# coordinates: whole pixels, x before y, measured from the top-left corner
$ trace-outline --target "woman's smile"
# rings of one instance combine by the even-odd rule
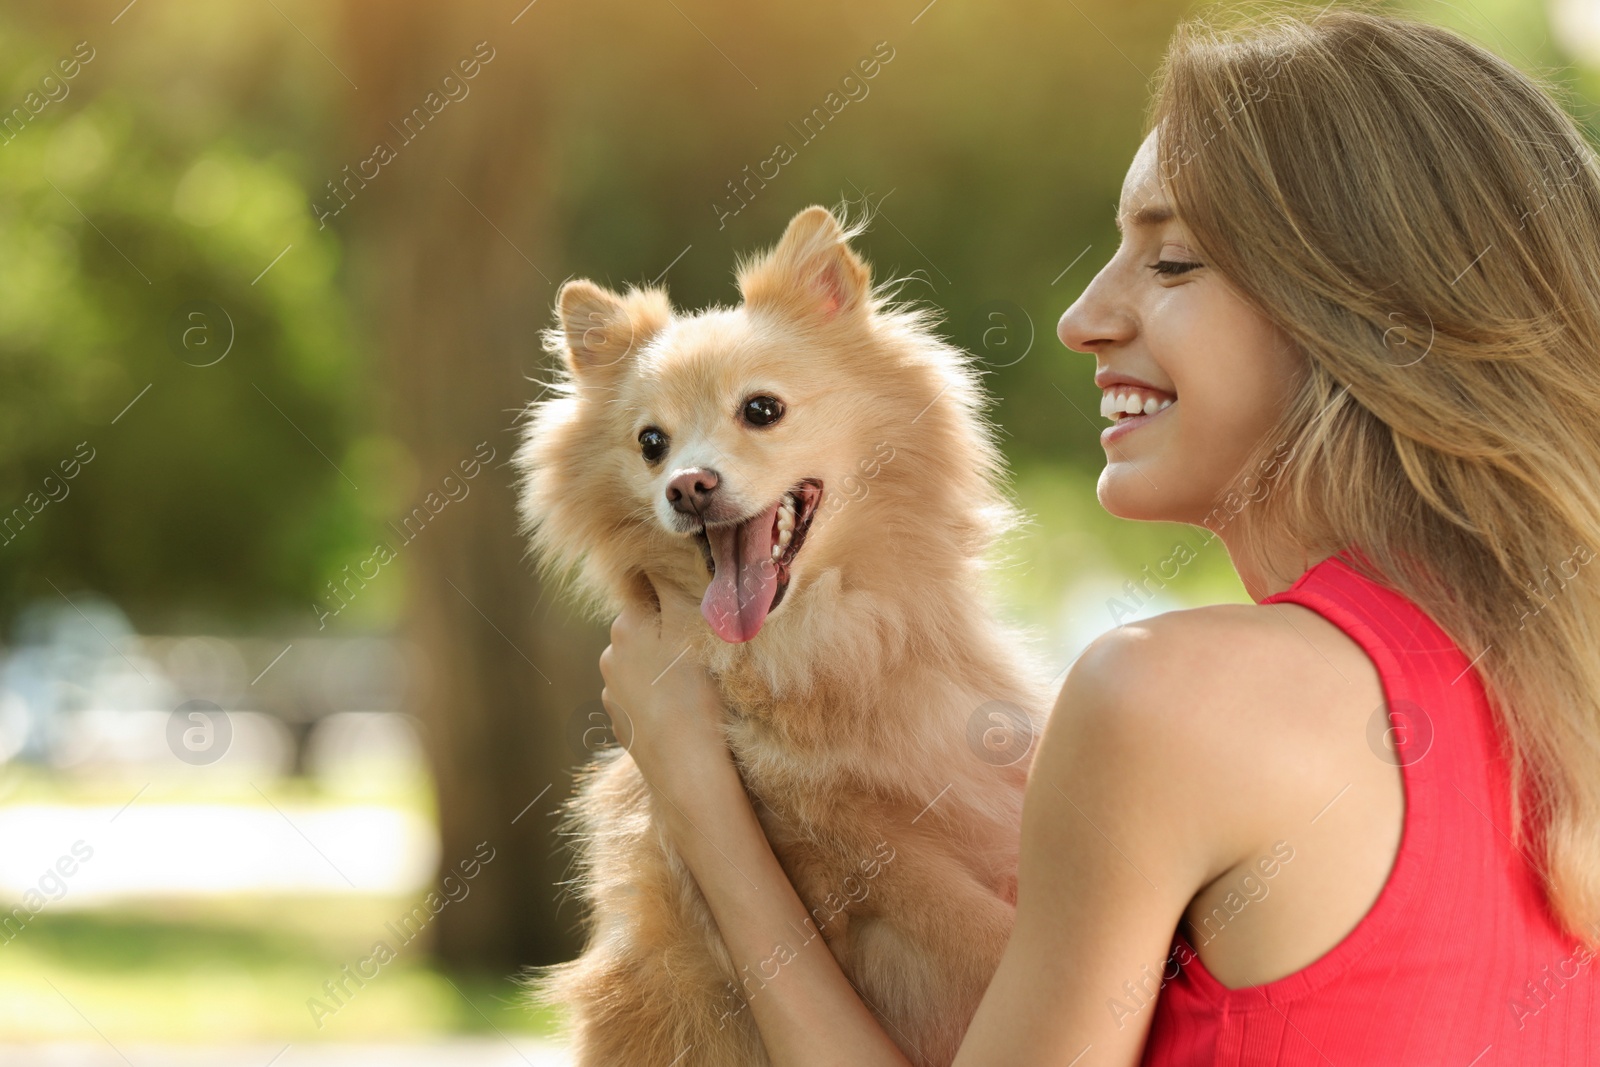
[[[1113,424],[1103,429],[1099,439],[1103,446],[1122,439],[1137,429],[1158,419],[1178,402],[1176,398],[1168,396],[1158,399],[1153,396],[1142,397],[1140,392],[1126,393],[1109,389],[1102,397],[1101,414],[1113,420]],[[1130,410],[1143,399],[1142,410]]]

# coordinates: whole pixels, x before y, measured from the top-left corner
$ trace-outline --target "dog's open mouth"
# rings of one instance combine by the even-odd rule
[[[746,642],[757,635],[769,613],[777,608],[788,586],[792,563],[800,550],[822,496],[823,482],[807,477],[762,512],[743,520],[706,526],[696,535],[712,578],[702,601],[702,614],[717,635],[730,643]]]

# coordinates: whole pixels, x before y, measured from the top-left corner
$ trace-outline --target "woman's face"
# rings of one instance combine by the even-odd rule
[[[1203,254],[1172,211],[1160,187],[1155,133],[1139,148],[1124,181],[1118,213],[1121,247],[1059,321],[1058,336],[1067,347],[1094,354],[1103,415],[1116,420],[1101,434],[1107,462],[1098,484],[1098,499],[1108,511],[1123,518],[1200,524],[1251,472],[1241,469],[1294,394],[1305,368],[1304,358],[1277,327],[1244,302],[1221,275],[1203,264]]]

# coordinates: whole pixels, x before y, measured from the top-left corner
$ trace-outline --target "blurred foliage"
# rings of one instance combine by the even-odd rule
[[[281,79],[285,27],[271,10],[187,3],[181,11],[163,6],[77,31],[0,12],[0,101],[23,107],[42,84],[59,97],[0,139],[0,434],[0,507],[39,511],[0,547],[0,617],[12,615],[24,598],[88,586],[112,594],[145,626],[176,626],[183,614],[238,625],[307,600],[323,559],[365,543],[365,525],[351,487],[318,448],[356,478],[371,473],[350,458],[353,440],[369,422],[368,389],[337,282],[341,248],[305,211],[305,179],[327,114],[306,82]],[[185,321],[184,304],[208,300],[225,314]],[[89,58],[69,80],[55,64],[76,48]],[[92,454],[69,481],[60,463]]]
[[[118,1041],[369,1040],[404,1041],[450,1033],[552,1032],[554,1017],[521,1004],[519,986],[502,975],[448,974],[431,966],[426,956],[407,946],[319,1026],[307,1003],[346,965],[367,956],[387,923],[404,914],[415,901],[390,897],[282,898],[253,897],[130,905],[90,912],[42,913],[0,955],[0,1032],[9,1040],[83,1039],[83,1021],[42,978],[49,980]]]
[[[0,509],[67,490],[0,547],[0,621],[28,598],[92,587],[123,604],[141,629],[308,627],[325,582],[368,553],[383,527],[430,478],[382,428],[385,398],[346,302],[341,225],[319,229],[308,206],[346,162],[368,154],[348,133],[344,112],[354,90],[337,64],[338,8],[302,1],[246,6],[182,0],[107,13],[84,3],[0,14],[0,107],[19,106],[82,40],[93,55],[56,99],[0,143]],[[734,302],[734,258],[771,243],[800,206],[870,200],[879,220],[860,243],[878,278],[912,276],[905,295],[938,305],[950,336],[983,357],[1013,462],[1089,474],[1100,465],[1089,357],[1065,352],[1053,336],[1056,319],[1116,247],[1112,212],[1167,34],[1194,5],[1181,0],[980,6],[957,3],[751,7],[709,0],[691,6],[598,3],[559,22],[539,6],[484,24],[483,35],[571,33],[550,50],[562,90],[549,101],[541,192],[548,232],[536,257],[553,279],[584,274],[614,285],[663,277],[680,308]],[[1464,8],[1412,0],[1386,5],[1441,20],[1527,67],[1553,71],[1581,93],[1594,91],[1592,68],[1567,66],[1540,4],[1489,0]],[[209,300],[230,317],[235,341],[226,358],[207,367],[171,340],[188,303]],[[404,577],[359,600],[338,626],[391,623]],[[799,126],[833,91],[849,102],[806,136]],[[530,275],[530,329],[547,323],[549,290]],[[496,68],[488,67],[464,107],[494,107]],[[69,482],[58,476],[82,441],[96,457]],[[795,153],[768,181],[757,176],[781,142]],[[413,72],[419,100],[439,72]]]

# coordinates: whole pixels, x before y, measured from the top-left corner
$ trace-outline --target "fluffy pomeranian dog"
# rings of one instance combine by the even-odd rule
[[[1031,754],[1051,701],[1047,668],[991,607],[986,553],[1022,516],[1002,492],[1006,474],[972,357],[937,337],[934,312],[894,300],[848,243],[867,225],[814,205],[795,215],[775,248],[736,266],[740,305],[679,315],[657,287],[615,293],[583,279],[564,283],[544,345],[559,363],[549,394],[529,407],[517,456],[523,521],[543,571],[567,579],[596,618],[610,620],[630,598],[675,595],[699,599],[706,624],[691,646],[717,682],[727,707],[726,736],[767,836],[812,918],[767,960],[735,967],[693,878],[654,819],[652,793],[624,749],[608,748],[585,768],[563,820],[576,849],[574,887],[588,911],[589,948],[576,960],[535,971],[534,1000],[565,1008],[576,1062],[584,1067],[749,1067],[769,1063],[747,1002],[782,977],[781,964],[819,936],[909,1060],[927,1067],[951,1063],[1013,927],[1021,805]]]

